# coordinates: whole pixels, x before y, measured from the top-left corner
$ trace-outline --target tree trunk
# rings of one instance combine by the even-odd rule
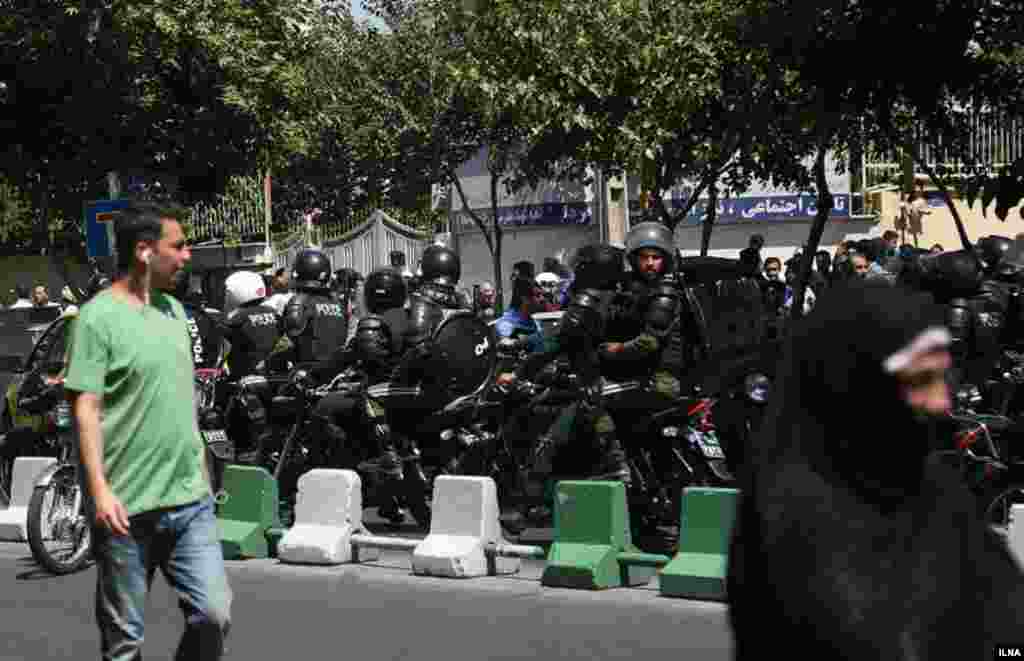
[[[826,117],[826,111],[823,106],[818,120],[822,122],[819,135],[818,152],[814,166],[817,194],[817,209],[808,240],[803,252],[795,285],[791,313],[793,319],[802,318],[806,288],[810,281],[814,256],[818,249],[825,225],[833,208],[834,200],[828,186],[825,167],[825,158],[831,139],[831,126]]]
[[[500,225],[498,213],[498,175],[491,171],[490,192],[493,229],[493,238],[492,251],[495,293],[495,315],[503,315],[503,301],[502,248],[503,231]]]
[[[708,209],[703,220],[702,233],[701,249],[700,253],[701,257],[706,257],[708,253],[713,229],[717,214],[717,201],[718,195],[717,182],[712,182],[709,188],[708,205]]]
[[[947,187],[941,177],[937,176],[933,169],[924,161],[919,156],[916,149],[912,149],[911,154],[912,161],[918,163],[929,177],[930,180],[936,185],[943,196],[945,202],[953,217],[962,245],[965,250],[970,250],[971,244],[967,235],[964,224],[954,203]]]

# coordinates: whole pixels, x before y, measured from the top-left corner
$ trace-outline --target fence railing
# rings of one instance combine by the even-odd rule
[[[978,168],[984,168],[994,172],[1024,156],[1024,119],[1013,117],[1003,117],[978,112],[965,119],[965,134],[960,141],[927,140],[924,128],[918,127],[914,132],[921,159],[931,167],[940,170],[943,174],[956,178],[975,173]],[[867,154],[865,161],[865,187],[869,189],[875,186],[898,181],[902,173],[903,149],[894,149]]]

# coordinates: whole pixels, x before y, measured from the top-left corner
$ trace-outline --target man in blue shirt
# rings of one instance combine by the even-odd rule
[[[520,276],[513,281],[513,289],[510,307],[495,323],[495,334],[499,339],[508,338],[515,340],[521,340],[529,353],[536,353],[543,349],[543,336],[541,327],[531,315],[544,310],[544,292],[533,280]]]

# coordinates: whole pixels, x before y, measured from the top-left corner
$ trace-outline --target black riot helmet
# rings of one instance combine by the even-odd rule
[[[626,239],[626,246],[627,256],[634,273],[640,273],[638,262],[638,253],[644,249],[652,249],[662,253],[664,260],[662,271],[658,276],[664,276],[675,271],[675,254],[674,233],[668,226],[663,223],[655,221],[645,221],[634,226],[629,232]]]
[[[302,251],[296,256],[292,269],[291,280],[294,287],[298,290],[306,289],[321,292],[329,291],[331,278],[331,265],[327,255],[317,249],[310,248]]]
[[[405,280],[399,272],[391,268],[381,268],[370,273],[365,282],[364,289],[364,299],[369,313],[377,314],[387,310],[402,307],[406,301],[407,289]]]
[[[426,248],[423,253],[420,266],[423,282],[434,282],[445,285],[453,286],[458,283],[461,273],[460,259],[456,253],[447,247],[439,245],[431,245]]]
[[[622,250],[608,244],[589,244],[579,249],[574,260],[574,280],[573,285],[576,290],[593,289],[609,291],[615,289],[618,284],[624,280],[625,273]]]
[[[946,252],[934,255],[925,255],[918,259],[918,275],[920,286],[927,290],[941,295],[970,296],[977,292],[982,281],[983,274],[973,252],[966,250]]]
[[[984,263],[987,270],[995,270],[1001,263],[1004,257],[1014,246],[1014,241],[1009,238],[1001,236],[987,236],[979,239],[976,244],[977,252]]]

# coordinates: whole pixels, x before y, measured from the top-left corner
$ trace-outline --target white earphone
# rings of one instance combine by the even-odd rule
[[[143,251],[142,256],[142,261],[147,265],[151,262],[152,253],[149,249]]]

